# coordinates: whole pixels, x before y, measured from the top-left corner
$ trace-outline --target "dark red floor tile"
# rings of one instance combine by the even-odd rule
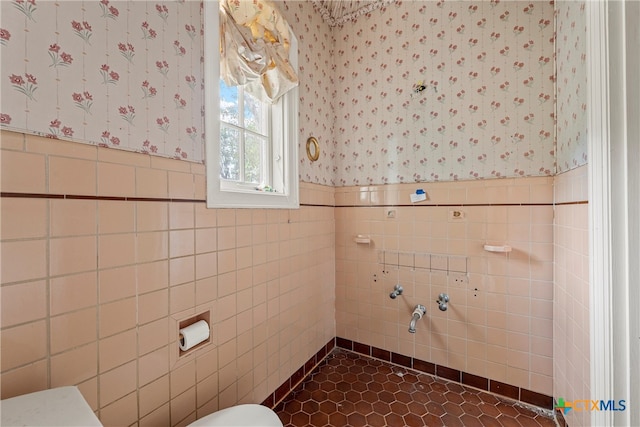
[[[311,400],[303,403],[302,408],[302,412],[306,412],[305,413],[310,415],[314,413],[319,411],[320,406],[319,403]]]
[[[374,382],[370,382],[367,384],[368,390],[378,393],[384,390],[383,384],[373,381]]]
[[[450,414],[446,414],[441,417],[441,418],[444,423],[447,427],[465,427],[460,418],[452,415]]]
[[[309,415],[303,412],[298,412],[291,417],[291,424],[295,426],[308,426],[310,421],[310,419]]]
[[[441,404],[435,403],[436,402],[431,402],[426,405],[428,413],[435,415],[439,417],[443,416],[446,412]]]
[[[490,416],[486,414],[483,414],[478,418],[481,423],[484,427],[500,427],[500,422],[494,417]]]
[[[342,414],[348,415],[354,412],[355,410],[355,405],[351,402],[347,401],[343,401],[338,404],[338,408],[339,412],[344,413]]]
[[[405,426],[410,427],[422,427],[423,423],[422,418],[415,414],[408,413],[410,414],[407,414],[403,417],[405,425]]]
[[[512,405],[502,402],[499,403],[495,405],[497,409],[501,412],[501,414],[507,415],[513,418],[514,418],[520,414],[518,410]]]
[[[386,426],[386,422],[384,418],[385,417],[379,414],[373,413],[366,416],[367,425],[373,427],[384,427]]]
[[[391,411],[390,405],[385,402],[377,401],[372,404],[372,405],[374,412],[383,416],[389,414]]]
[[[340,402],[345,399],[344,398],[344,393],[337,390],[333,390],[328,393],[327,396],[328,399],[333,402]]]
[[[311,392],[310,397],[313,401],[319,402],[327,400],[328,393],[320,389]]]
[[[357,402],[362,400],[362,398],[361,393],[357,392],[353,390],[350,390],[345,393],[345,400],[347,401],[355,404]]]
[[[320,403],[320,412],[326,414],[330,415],[337,411],[337,405],[336,403],[329,400],[325,400]]]
[[[484,402],[491,404],[496,404],[500,402],[500,400],[494,395],[487,393],[478,393],[477,395],[479,399],[483,401]]]
[[[329,424],[332,426],[346,426],[347,424],[347,416],[341,413],[337,412],[332,414],[329,417]]]
[[[465,401],[463,397],[462,397],[460,393],[456,392],[449,391],[444,395],[447,400],[448,401],[457,404],[461,404]]]
[[[310,421],[312,426],[322,426],[326,425],[329,421],[329,415],[325,413],[318,412],[313,414],[310,417]]]
[[[486,403],[482,403],[478,405],[478,407],[485,415],[495,418],[499,416],[501,412],[498,409],[495,405],[491,405]]]
[[[516,402],[427,374],[397,366],[356,353],[336,348],[323,360],[316,367],[309,377],[301,382],[275,409],[284,426],[342,427],[346,426],[357,427],[431,426],[464,427],[551,427],[555,425],[553,420]]]
[[[443,404],[447,402],[447,400],[443,393],[436,391],[432,391],[427,394],[427,395],[431,401],[441,404]]]
[[[460,418],[460,420],[463,424],[466,427],[482,427],[482,424],[477,417],[472,416],[468,414],[463,414]]]
[[[402,416],[408,414],[409,412],[407,405],[401,402],[396,401],[390,404],[390,405],[392,412],[393,413]]]
[[[520,424],[514,417],[506,415],[504,415],[504,414],[497,418],[501,426],[506,427],[522,427]]]
[[[460,406],[465,414],[467,414],[471,415],[475,417],[478,417],[483,414],[479,407],[468,402],[463,402]]]
[[[379,393],[378,394],[378,399],[389,404],[395,401],[395,396],[391,393],[385,390]]]
[[[356,412],[366,416],[367,415],[373,412],[372,404],[368,402],[360,400],[361,401],[356,402],[355,405],[355,410]]]
[[[368,385],[365,383],[360,382],[356,380],[357,381],[351,382],[351,387],[353,390],[361,393],[367,391],[368,389]]]
[[[357,413],[352,413],[354,414],[350,414],[347,418],[347,421],[349,426],[358,427],[366,427],[367,425],[366,417],[361,414]]]
[[[461,396],[466,402],[477,405],[483,402],[483,401],[479,395],[478,394],[480,393],[466,391],[461,394]],[[496,402],[497,404],[497,398],[496,400],[495,404]]]
[[[465,413],[460,405],[450,402],[446,402],[443,406],[444,412],[459,417]]]
[[[405,427],[404,422],[404,420],[400,415],[392,413],[385,416],[385,419],[388,427]]]
[[[407,405],[409,409],[410,413],[417,415],[421,417],[427,414],[427,409],[426,405],[413,401],[415,402],[411,402]]]
[[[302,404],[300,401],[296,400],[292,400],[287,402],[283,406],[283,411],[289,413],[289,414],[293,414],[301,411]]]
[[[441,427],[446,426],[440,417],[433,414],[427,414],[422,417],[425,426],[434,427]]]
[[[395,396],[396,400],[401,402],[407,404],[413,401],[411,394],[403,391],[399,391],[395,393]]]

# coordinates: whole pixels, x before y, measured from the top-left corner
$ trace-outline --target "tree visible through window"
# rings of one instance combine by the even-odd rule
[[[269,105],[262,102],[246,92],[242,86],[228,87],[221,78],[220,83],[220,175],[221,179],[249,185],[264,187],[273,185],[269,180],[270,173],[271,143]]]

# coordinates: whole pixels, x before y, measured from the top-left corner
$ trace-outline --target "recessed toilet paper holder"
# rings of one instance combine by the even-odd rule
[[[206,345],[211,342],[211,335],[210,310],[206,311],[192,317],[186,318],[178,323],[178,335],[179,357],[190,353]],[[206,322],[208,334],[205,339],[192,346],[183,350],[186,344],[185,338],[182,333],[183,330],[189,330],[186,328],[193,327],[197,324],[202,321]]]

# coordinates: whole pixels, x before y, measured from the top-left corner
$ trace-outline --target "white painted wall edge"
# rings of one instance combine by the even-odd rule
[[[603,0],[587,2],[588,24],[589,168],[590,264],[590,329],[591,337],[590,396],[582,398],[625,401],[627,410],[623,411],[591,411],[591,424],[598,426],[619,426],[640,425],[640,309],[640,267],[638,261],[640,250],[640,128],[640,85],[637,77],[640,73],[637,49],[640,44],[640,37],[637,23],[640,18],[640,4],[636,1]]]

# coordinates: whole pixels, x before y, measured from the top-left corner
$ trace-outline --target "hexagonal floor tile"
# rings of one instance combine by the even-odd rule
[[[459,384],[342,349],[337,348],[315,368],[313,373],[298,385],[275,409],[285,427],[302,426],[327,427],[361,426],[365,427],[388,426],[512,426],[516,427],[529,426],[550,427],[556,425],[553,419],[507,399]]]

